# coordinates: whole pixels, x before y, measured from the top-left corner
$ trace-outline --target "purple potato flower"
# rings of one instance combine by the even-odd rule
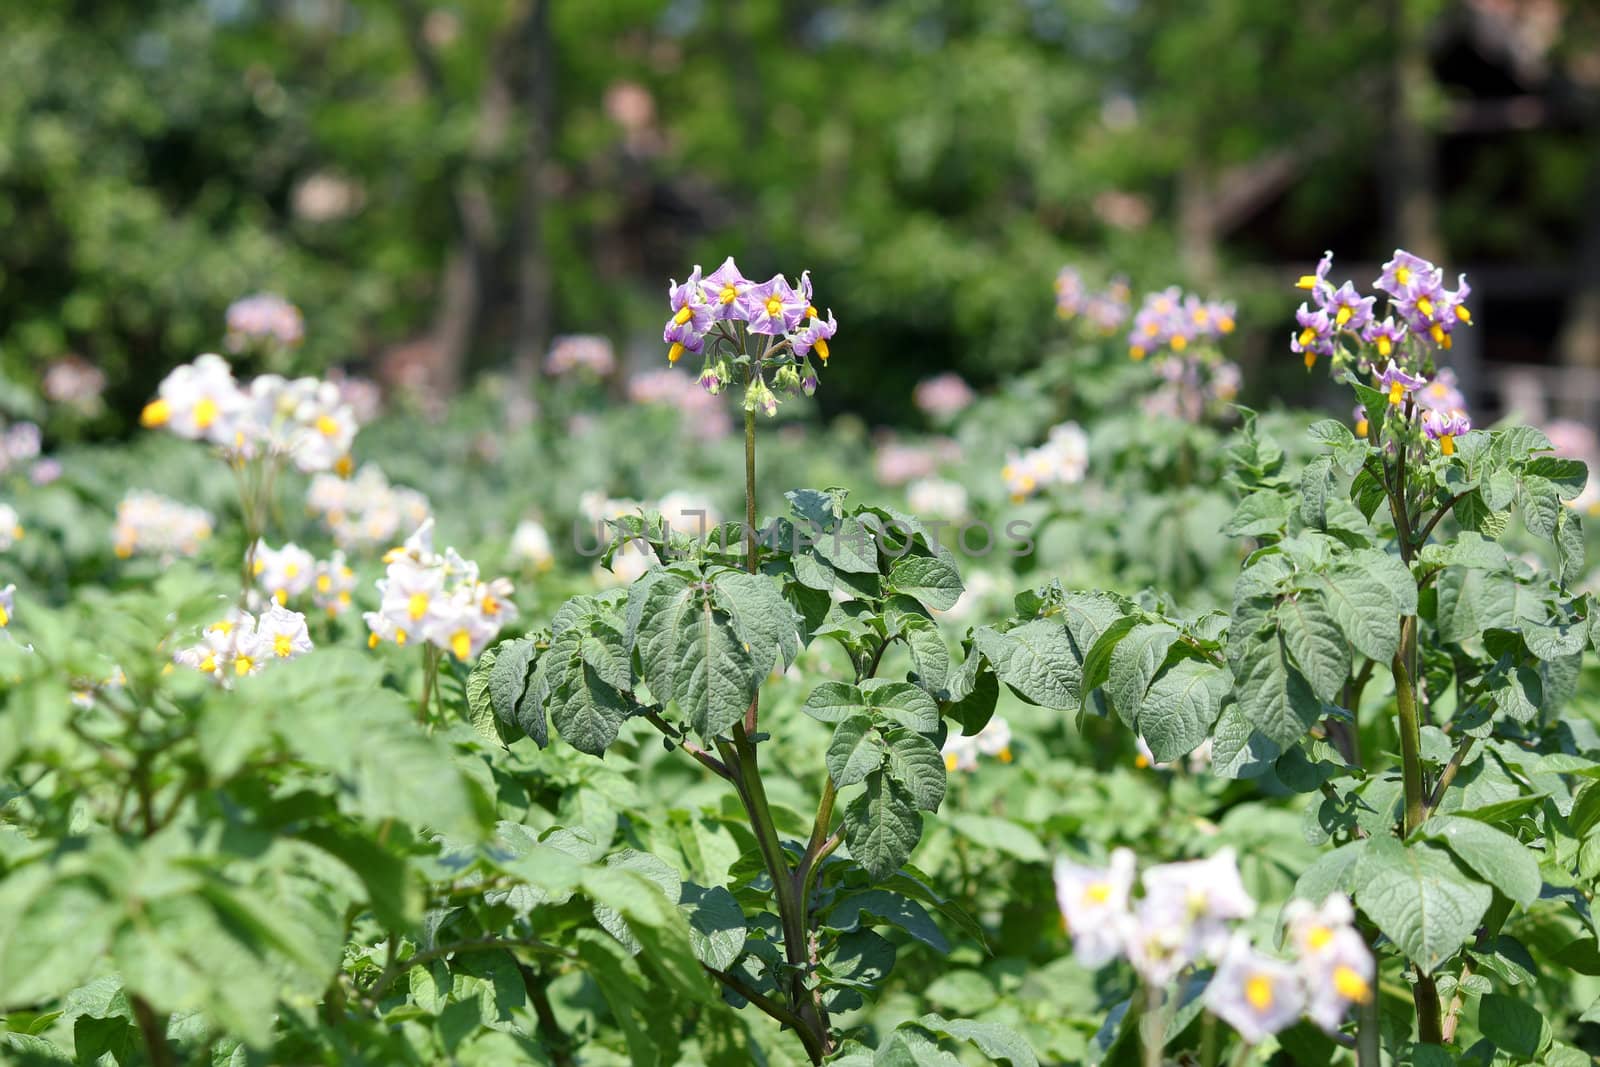
[[[1291,351],[1303,355],[1307,371],[1314,367],[1317,357],[1323,355],[1332,356],[1335,352],[1333,337],[1335,331],[1333,319],[1324,307],[1313,311],[1307,304],[1303,303],[1296,312],[1296,320],[1301,329],[1291,337]]]
[[[1362,331],[1362,340],[1367,343],[1376,345],[1379,356],[1386,359],[1392,355],[1395,348],[1403,341],[1407,334],[1407,326],[1403,323],[1396,324],[1392,316],[1380,321],[1372,319]]]
[[[1327,296],[1324,309],[1333,315],[1334,326],[1353,331],[1361,331],[1373,318],[1374,296],[1361,297],[1348,280],[1336,290]]]
[[[771,279],[747,289],[743,295],[741,316],[747,320],[749,333],[773,336],[789,333],[798,326],[809,304],[788,282],[782,275],[774,275]]]
[[[1454,371],[1449,368],[1441,368],[1427,385],[1417,392],[1415,399],[1418,406],[1426,410],[1442,412],[1465,411],[1467,407],[1466,398],[1460,389]]]
[[[698,333],[703,334],[709,329],[712,322],[712,308],[705,297],[702,285],[700,265],[696,265],[688,279],[680,286],[673,278],[669,287],[669,302],[673,313],[672,323],[680,325],[688,324]]]
[[[791,346],[796,358],[803,358],[814,350],[825,365],[829,357],[829,342],[838,327],[830,307],[826,320],[814,314],[807,325],[793,334],[791,338]]]
[[[682,356],[685,351],[695,354],[701,353],[704,348],[704,337],[693,330],[692,324],[669,321],[664,329],[663,341],[670,345],[668,354],[669,362],[675,364]]]
[[[1442,280],[1442,272],[1429,261],[1397,248],[1392,258],[1384,264],[1379,278],[1374,281],[1374,287],[1385,292],[1397,300],[1412,300],[1419,291],[1430,288],[1436,289]]]
[[[1424,430],[1428,437],[1438,441],[1443,455],[1449,456],[1455,453],[1454,439],[1471,431],[1471,422],[1465,412],[1459,411],[1444,412],[1429,410],[1423,420]]]
[[[1426,379],[1406,372],[1391,361],[1379,376],[1379,387],[1387,393],[1389,403],[1394,406],[1402,404],[1407,394],[1426,385]]]
[[[702,283],[702,290],[711,309],[713,320],[719,321],[743,318],[742,298],[753,284],[741,274],[731,255],[711,274],[705,277]]]
[[[1314,274],[1301,276],[1296,283],[1297,287],[1311,292],[1313,300],[1319,307],[1323,306],[1329,293],[1333,290],[1332,284],[1326,278],[1331,269],[1333,254],[1331,250],[1326,250],[1316,269]]]

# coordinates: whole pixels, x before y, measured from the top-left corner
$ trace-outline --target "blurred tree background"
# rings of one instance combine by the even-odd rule
[[[734,252],[752,276],[807,267],[844,326],[824,402],[888,422],[906,415],[914,381],[949,367],[980,383],[1038,358],[1058,265],[1241,299],[1249,399],[1307,387],[1281,352],[1295,301],[1284,284],[1330,246],[1356,278],[1401,243],[1474,275],[1481,329],[1470,335],[1484,363],[1535,363],[1600,374],[1600,7],[1575,0],[1305,0],[855,0],[35,0],[0,6],[0,366],[13,407],[51,361],[75,352],[110,378],[112,411],[95,429],[115,433],[167,368],[217,344],[225,306],[250,291],[279,291],[306,311],[305,369],[348,363],[395,381],[449,392],[481,369],[510,365],[531,379],[553,334],[604,333],[631,359],[655,360],[667,278]]]

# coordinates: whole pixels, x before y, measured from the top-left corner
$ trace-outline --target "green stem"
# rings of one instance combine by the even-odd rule
[[[1367,1000],[1358,1004],[1356,1010],[1356,1041],[1357,1067],[1382,1067],[1381,1034],[1377,991],[1375,987]]]
[[[746,567],[751,574],[756,573],[758,567],[756,521],[756,467],[755,463],[756,417],[754,409],[745,409],[745,484],[746,506],[745,514],[746,528]]]
[[[176,1067],[177,1061],[166,1035],[167,1025],[166,1019],[157,1013],[143,996],[135,994],[127,998],[145,1044],[151,1067]]]
[[[1145,1010],[1140,1025],[1144,1067],[1162,1067],[1166,1024],[1163,1008],[1163,996],[1161,988],[1148,983],[1145,988]]]
[[[425,725],[428,721],[428,711],[437,672],[438,664],[437,652],[431,645],[424,648],[424,662],[425,670],[424,683],[418,706],[418,721]]]
[[[1405,811],[1403,826],[1403,836],[1409,837],[1421,824],[1426,814],[1427,796],[1424,788],[1420,744],[1420,726],[1413,685],[1402,652],[1396,653],[1391,665],[1396,689],[1403,768]]]

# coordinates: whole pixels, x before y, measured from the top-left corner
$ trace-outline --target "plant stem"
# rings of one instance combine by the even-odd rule
[[[424,648],[424,661],[425,671],[424,684],[418,706],[418,721],[426,726],[428,719],[428,710],[437,671],[438,663],[436,650],[431,645]]]
[[[1163,997],[1161,989],[1153,984],[1147,984],[1145,988],[1145,1008],[1140,1027],[1144,1067],[1162,1067],[1165,1038],[1165,1019],[1162,1011]]]
[[[518,969],[523,981],[525,990],[538,1022],[537,1029],[555,1067],[575,1067],[577,1062],[573,1055],[571,1038],[561,1029],[548,996],[547,988],[549,980],[547,976],[524,964],[518,963]]]
[[[756,419],[755,410],[746,408],[745,413],[745,485],[746,507],[745,511],[746,533],[746,567],[751,574],[758,570],[756,520],[756,468],[755,461],[756,439]]]
[[[1424,789],[1420,745],[1420,729],[1414,689],[1401,651],[1396,653],[1391,665],[1395,684],[1399,719],[1405,801],[1403,836],[1407,837],[1419,827],[1426,816],[1427,798]]]
[[[1449,1043],[1453,1041],[1460,1021],[1459,1014],[1463,1005],[1461,987],[1473,974],[1473,960],[1471,956],[1467,956],[1462,965],[1456,990],[1446,1013],[1441,1032],[1441,1043]]]
[[[1431,813],[1441,802],[1447,789],[1459,771],[1476,739],[1470,735],[1464,735],[1441,774],[1427,802],[1425,814]]]
[[[1374,985],[1371,995],[1356,1006],[1356,1055],[1358,1067],[1382,1067],[1380,1020],[1377,989]]]
[[[134,994],[128,1000],[144,1041],[151,1067],[176,1067],[177,1061],[166,1035],[167,1024],[165,1019],[158,1014],[143,996]]]
[[[735,975],[707,967],[707,971],[730,989],[782,1024],[795,1030],[813,1063],[821,1063],[827,1054],[815,1035],[801,1018],[780,1004],[749,986]]]

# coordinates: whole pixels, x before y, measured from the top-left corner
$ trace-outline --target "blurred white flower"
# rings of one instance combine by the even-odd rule
[[[164,561],[196,555],[213,533],[213,520],[209,513],[199,508],[186,505],[156,493],[131,489],[119,503],[113,533],[115,554],[120,558],[128,558],[136,554],[156,555]]]
[[[1234,1028],[1247,1043],[1255,1044],[1295,1023],[1305,1007],[1305,996],[1293,966],[1257,951],[1243,935],[1235,935],[1229,942],[1218,967],[1206,989],[1205,1002],[1207,1008]]]
[[[1073,940],[1074,955],[1088,968],[1099,967],[1123,953],[1125,937],[1128,928],[1130,895],[1135,871],[1135,856],[1129,849],[1119,848],[1112,853],[1108,867],[1102,868],[1085,867],[1058,857],[1053,872],[1057,902],[1065,925]]]

